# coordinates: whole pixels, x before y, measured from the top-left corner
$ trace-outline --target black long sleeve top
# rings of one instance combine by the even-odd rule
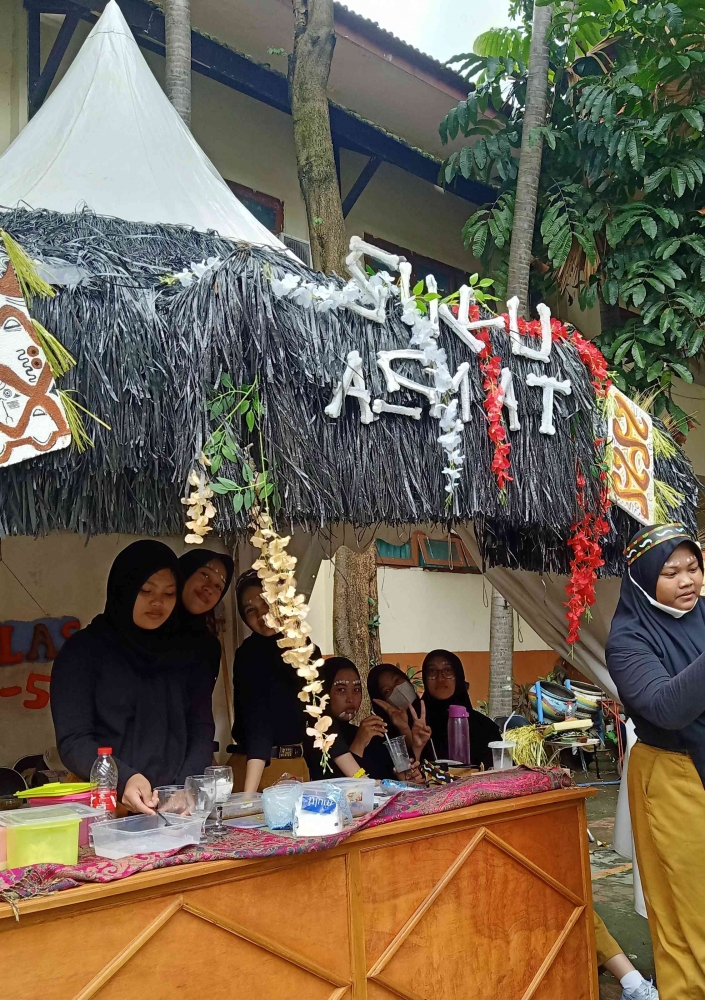
[[[682,751],[686,747],[680,731],[699,717],[705,710],[705,653],[697,657],[690,665],[674,676],[669,673],[660,658],[643,644],[630,649],[607,650],[607,665],[628,715],[633,719],[637,736],[643,742],[661,749]]]
[[[303,743],[306,737],[307,716],[304,711],[304,703],[297,697],[304,683],[294,669],[283,661],[276,637],[264,637],[252,632],[236,651],[233,671],[234,689],[234,716],[233,737],[238,746],[238,752],[245,753],[248,759],[262,759],[269,763],[272,747]]]
[[[51,707],[60,757],[65,765],[83,780],[88,780],[99,746],[110,746],[119,769],[118,794],[122,795],[126,783],[133,774],[142,773],[153,786],[181,782],[190,774],[200,773],[211,763],[215,730],[212,709],[212,693],[218,669],[213,662],[215,647],[185,639],[182,649],[172,662],[146,674],[135,669],[119,648],[101,641],[89,628],[77,633],[68,640],[54,662],[50,690]]]

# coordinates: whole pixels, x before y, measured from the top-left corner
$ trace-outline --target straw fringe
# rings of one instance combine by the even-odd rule
[[[348,311],[318,313],[272,295],[271,278],[292,271],[310,280],[329,281],[279,253],[176,227],[143,225],[82,213],[70,214],[17,210],[0,216],[0,222],[32,256],[78,269],[82,279],[61,288],[54,299],[35,299],[32,311],[78,361],[64,379],[69,389],[78,389],[88,409],[104,417],[113,433],[96,429],[94,447],[79,455],[69,449],[14,466],[0,473],[0,532],[29,533],[59,529],[146,534],[179,533],[184,483],[211,430],[204,401],[223,372],[238,386],[258,378],[265,410],[262,421],[265,453],[282,501],[279,523],[285,531],[295,522],[315,531],[346,521],[356,527],[426,523],[452,526],[444,501],[443,454],[437,443],[438,423],[425,413],[420,421],[385,415],[367,427],[360,424],[358,401],[348,397],[339,420],[330,420],[323,412],[344,369],[348,351],[360,351],[367,385],[373,397],[415,406],[419,398],[404,390],[389,396],[376,360],[378,350],[408,347],[409,329],[402,321],[400,303],[390,307],[387,323],[379,325]],[[492,458],[479,365],[452,332],[441,333],[451,371],[470,360],[470,419],[462,434],[466,462],[459,486],[457,522],[473,521],[486,564],[564,573],[569,569],[568,537],[577,518],[576,468],[585,476],[587,503],[597,505],[600,481],[593,473],[603,458],[594,440],[606,437],[605,416],[597,407],[589,375],[570,343],[554,343],[549,364],[512,356],[508,337],[493,331],[492,348],[512,370],[522,428],[510,434],[513,479],[502,499],[489,468]],[[656,475],[685,498],[673,514],[694,529],[697,481],[683,453],[674,445],[673,455],[656,455]],[[542,392],[525,384],[528,372],[571,379],[572,395],[555,397],[555,437],[540,434]],[[637,526],[625,513],[613,508],[605,547],[606,573],[621,573],[624,545]],[[224,262],[187,287],[161,279],[212,255]],[[232,538],[246,531],[246,513],[220,503],[216,527]],[[397,370],[416,381],[427,379],[416,363],[402,362]],[[218,474],[238,480],[240,470],[225,463]],[[254,444],[243,424],[238,449]]]

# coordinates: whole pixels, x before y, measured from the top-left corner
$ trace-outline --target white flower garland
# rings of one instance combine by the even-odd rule
[[[329,750],[336,738],[335,734],[325,735],[332,724],[332,717],[323,714],[330,696],[322,693],[323,685],[317,674],[324,662],[323,658],[312,660],[316,648],[310,640],[311,627],[306,620],[309,609],[302,594],[297,594],[297,584],[294,572],[297,560],[285,550],[291,538],[280,536],[274,528],[270,515],[258,508],[254,513],[256,530],[250,542],[260,550],[260,557],[253,565],[262,584],[262,593],[269,607],[265,623],[283,637],[276,641],[282,651],[282,659],[296,669],[296,674],[306,682],[298,697],[305,705],[305,712],[316,721],[305,730],[314,740],[314,746],[322,751],[324,770],[327,762]]]

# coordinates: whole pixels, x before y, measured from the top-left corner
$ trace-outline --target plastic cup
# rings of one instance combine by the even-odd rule
[[[499,770],[513,768],[513,751],[516,745],[515,743],[510,741],[501,740],[489,742],[488,746],[492,750],[493,756],[493,768]]]
[[[411,768],[411,764],[405,740],[403,736],[389,738],[386,742],[387,748],[391,756],[394,768],[399,774],[407,771]]]

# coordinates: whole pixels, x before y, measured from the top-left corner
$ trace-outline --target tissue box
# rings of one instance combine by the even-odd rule
[[[293,833],[297,836],[325,836],[342,832],[344,825],[344,816],[339,802],[333,797],[320,793],[303,792],[295,806],[293,824]]]

